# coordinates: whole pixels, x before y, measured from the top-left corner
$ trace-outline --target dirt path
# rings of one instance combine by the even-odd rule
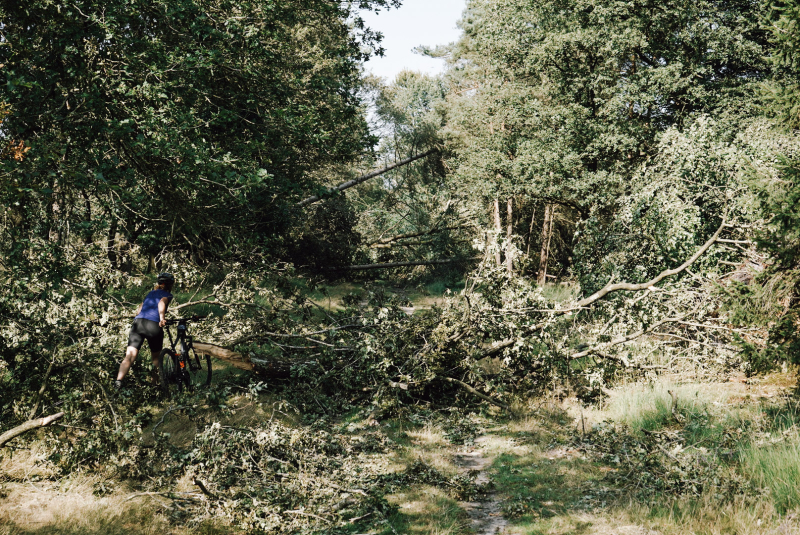
[[[460,502],[472,521],[472,527],[477,535],[499,535],[503,533],[508,522],[502,515],[500,501],[496,492],[492,490],[480,501]],[[467,447],[462,451],[454,455],[454,463],[466,473],[477,472],[476,484],[483,486],[490,482],[490,477],[487,471],[493,460],[483,455],[481,444],[486,441],[487,436],[480,436],[475,441],[475,445]]]

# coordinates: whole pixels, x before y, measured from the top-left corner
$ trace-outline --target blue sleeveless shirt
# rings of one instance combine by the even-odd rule
[[[164,297],[168,298],[168,304],[172,299],[174,295],[164,290],[158,289],[149,292],[143,302],[141,311],[134,319],[146,319],[157,322],[160,321],[158,310],[158,302]]]

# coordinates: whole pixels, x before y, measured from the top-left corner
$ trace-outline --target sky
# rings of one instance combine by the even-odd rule
[[[384,56],[372,58],[364,65],[367,71],[391,81],[403,68],[436,75],[444,70],[445,64],[443,60],[426,57],[412,52],[413,48],[420,45],[435,46],[456,41],[461,31],[455,27],[466,5],[466,0],[405,0],[399,9],[382,10],[377,16],[374,12],[362,12],[362,16],[369,27],[384,34],[382,45],[385,50]]]

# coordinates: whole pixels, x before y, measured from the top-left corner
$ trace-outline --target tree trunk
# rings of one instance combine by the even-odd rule
[[[291,366],[311,361],[293,361],[271,360],[252,358],[217,345],[197,342],[192,342],[196,353],[209,355],[217,359],[226,361],[236,368],[268,377],[277,378],[287,378],[290,376]]]
[[[513,261],[514,259],[512,251],[513,219],[513,197],[508,197],[507,202],[507,221],[506,244],[506,265],[508,276],[513,276]]]
[[[106,244],[108,258],[113,268],[118,270],[119,264],[119,259],[116,244],[116,237],[118,225],[118,221],[115,217],[109,227],[107,243]]]
[[[91,203],[88,195],[85,190],[81,192],[84,200],[84,218],[86,223],[90,223],[92,220],[92,214]],[[85,245],[90,245],[93,241],[93,233],[90,226],[88,225],[84,230],[83,239]]]
[[[549,253],[550,241],[552,233],[553,223],[553,218],[555,207],[553,204],[547,204],[545,208],[544,220],[542,234],[542,244],[537,282],[539,285],[543,285],[546,281],[547,269],[547,265],[549,257]]]
[[[530,250],[532,239],[532,235],[535,221],[536,213],[536,209],[535,204],[532,211],[531,223],[530,221],[527,247],[526,256],[530,256]]]
[[[493,215],[495,230],[496,234],[494,242],[496,248],[495,255],[496,266],[499,268],[502,264],[501,255],[498,243],[499,237],[502,231],[502,226],[500,217],[499,200],[498,198],[495,198],[493,204]]]

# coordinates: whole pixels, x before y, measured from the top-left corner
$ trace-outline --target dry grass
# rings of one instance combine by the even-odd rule
[[[452,456],[449,448],[449,444],[441,427],[435,424],[429,423],[420,428],[406,432],[412,443],[411,447],[403,448],[393,455],[395,464],[407,466],[416,460],[421,460],[447,476],[451,476],[457,473],[458,469],[453,462]]]
[[[14,449],[10,448],[0,451],[0,473],[10,480],[29,480],[32,478],[44,478],[52,476],[54,472],[52,468],[46,461],[48,453],[44,446],[40,443],[34,441],[28,449]]]
[[[773,504],[769,499],[762,500],[754,505],[744,506],[737,503],[725,505],[706,497],[699,500],[690,500],[674,503],[668,508],[660,508],[634,503],[629,504],[626,510],[628,517],[639,521],[664,535],[694,535],[700,533],[707,535],[787,535],[800,533],[800,517],[796,514],[776,517]]]
[[[793,372],[750,381],[740,378],[727,382],[696,384],[678,383],[665,379],[652,383],[625,384],[611,390],[605,403],[599,407],[584,407],[572,398],[561,402],[554,398],[529,402],[515,407],[520,415],[485,441],[486,448],[499,456],[495,464],[495,480],[512,504],[522,507],[532,506],[531,512],[513,520],[505,533],[517,535],[619,534],[706,535],[800,534],[800,495],[795,489],[800,468],[796,432],[799,420],[797,412],[785,408],[784,393],[797,379]],[[596,492],[603,487],[602,473],[609,468],[584,464],[582,452],[564,447],[548,450],[544,445],[559,441],[590,430],[594,424],[609,420],[629,425],[633,429],[658,429],[664,425],[675,426],[669,389],[677,395],[679,411],[688,417],[701,416],[708,419],[709,426],[691,433],[701,434],[711,448],[720,429],[771,429],[743,451],[743,470],[761,486],[770,489],[770,493],[747,503],[723,503],[708,493],[697,500],[666,495],[647,503],[634,500],[618,502],[614,499],[586,512],[579,503],[584,490],[597,502]],[[547,503],[556,504],[546,516],[537,513]],[[776,440],[781,444],[767,447],[763,445]]]
[[[624,513],[618,514],[575,513],[567,515],[558,516],[538,522],[535,527],[523,524],[513,525],[507,528],[502,535],[651,535],[662,535],[661,531],[649,528],[644,525],[633,523]]]
[[[131,493],[127,488],[118,489],[107,497],[96,497],[93,491],[102,483],[109,483],[104,475],[75,474],[56,483],[44,482],[31,482],[8,484],[4,486],[5,497],[0,504],[0,535],[40,535],[105,534],[110,535],[128,533],[147,535],[184,534],[189,531],[180,527],[171,526],[167,518],[160,512],[163,508],[156,499],[146,497],[128,500]]]
[[[572,398],[564,402],[563,407],[575,421],[579,429],[589,430],[596,424],[606,420],[612,420],[619,423],[626,423],[636,430],[646,424],[647,420],[657,415],[670,412],[672,401],[669,390],[677,396],[678,404],[682,409],[697,410],[713,409],[730,411],[733,402],[750,398],[749,386],[742,383],[733,383],[676,384],[666,379],[650,383],[629,383],[608,391],[609,397],[601,406],[583,406]]]

